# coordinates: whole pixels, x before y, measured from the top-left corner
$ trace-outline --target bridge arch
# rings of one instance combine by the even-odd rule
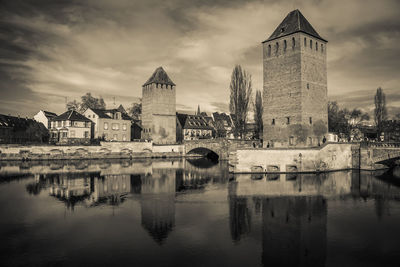
[[[187,154],[185,155],[189,155],[194,154],[201,155],[210,159],[214,160],[218,160],[220,157],[220,155],[216,152],[209,148],[205,147],[199,147],[201,146],[193,148],[185,153]]]

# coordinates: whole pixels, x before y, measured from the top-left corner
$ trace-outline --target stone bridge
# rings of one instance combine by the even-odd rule
[[[360,164],[360,169],[378,169],[386,167],[390,167],[400,162],[400,143],[361,143],[360,148],[361,155]]]
[[[259,140],[251,140],[229,139],[218,138],[216,139],[209,139],[191,140],[187,140],[183,143],[185,148],[184,150],[186,155],[195,154],[202,154],[204,155],[210,152],[212,152],[216,154],[220,160],[228,160],[229,156],[229,153],[236,151],[238,149],[247,149],[259,146]]]

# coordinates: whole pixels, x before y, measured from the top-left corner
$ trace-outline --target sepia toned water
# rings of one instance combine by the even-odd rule
[[[281,175],[229,175],[227,162],[214,163],[203,159],[190,160],[116,161],[57,161],[47,162],[1,163],[0,174],[0,266],[248,266],[399,266],[400,244],[400,169],[376,172],[364,172],[346,171],[321,174]]]

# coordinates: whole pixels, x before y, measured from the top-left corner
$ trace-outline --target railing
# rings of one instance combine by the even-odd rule
[[[364,141],[360,143],[361,147],[376,147],[393,148],[400,148],[400,142],[368,142]]]

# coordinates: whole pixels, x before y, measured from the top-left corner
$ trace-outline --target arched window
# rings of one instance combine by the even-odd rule
[[[304,45],[306,48],[307,45],[306,38],[304,38]]]
[[[286,51],[287,45],[287,41],[285,39],[284,41],[284,51]]]
[[[296,38],[292,37],[292,49],[296,48],[295,47],[295,39]]]
[[[279,44],[280,43],[276,42],[276,49],[275,53],[278,54],[279,48]]]
[[[318,51],[318,43],[316,41],[315,45],[316,47],[316,51]]]
[[[271,45],[268,45],[268,56],[271,56]]]
[[[312,40],[310,40],[310,49],[312,49]]]
[[[322,54],[324,52],[324,48],[322,43],[321,45],[321,50]]]

